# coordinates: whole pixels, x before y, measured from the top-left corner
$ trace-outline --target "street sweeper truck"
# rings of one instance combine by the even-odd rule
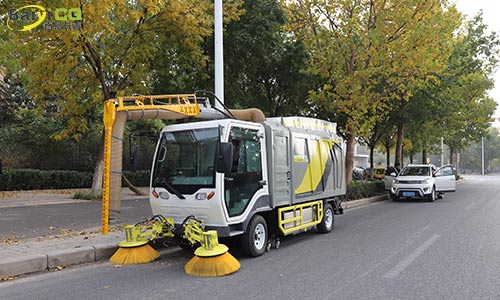
[[[170,125],[164,127],[159,137],[151,173],[149,199],[154,217],[150,221],[128,226],[126,230],[126,240],[120,244],[120,249],[134,248],[160,237],[175,238],[181,247],[192,247],[202,245],[195,252],[196,257],[211,257],[227,254],[227,247],[218,243],[218,237],[240,239],[243,252],[250,256],[260,256],[273,245],[278,249],[281,237],[315,228],[322,233],[330,233],[334,224],[334,215],[342,214],[341,198],[346,192],[344,143],[336,133],[336,123],[305,117],[289,117],[265,118],[259,110],[241,110],[225,110],[227,118]],[[111,260],[120,263],[124,263],[128,253]],[[192,274],[188,269],[189,262],[185,272]]]

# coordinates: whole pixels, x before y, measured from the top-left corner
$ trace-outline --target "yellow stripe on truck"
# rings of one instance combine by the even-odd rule
[[[299,194],[311,192],[315,190],[320,183],[322,178],[325,171],[326,165],[330,151],[333,141],[327,140],[322,140],[320,141],[314,141],[314,145],[310,149],[310,160],[303,179],[301,183],[295,191],[295,194]]]

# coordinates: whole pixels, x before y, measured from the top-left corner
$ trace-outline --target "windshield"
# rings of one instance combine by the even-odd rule
[[[171,132],[164,132],[161,137],[160,143],[157,152],[153,173],[153,187],[163,187],[172,193],[192,194],[201,188],[211,188],[215,187],[215,171],[214,166],[216,145],[218,140],[218,132],[217,128],[206,128]]]
[[[430,168],[428,167],[405,167],[401,172],[399,175],[400,176],[430,176]]]

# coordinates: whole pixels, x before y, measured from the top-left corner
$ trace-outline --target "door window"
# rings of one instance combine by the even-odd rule
[[[230,132],[230,140],[233,146],[233,160],[231,173],[225,176],[225,201],[229,216],[232,217],[240,215],[244,212],[255,192],[261,188],[262,174],[261,142],[258,134],[258,130],[233,127]]]

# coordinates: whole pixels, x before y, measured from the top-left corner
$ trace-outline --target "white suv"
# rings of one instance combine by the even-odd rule
[[[456,186],[454,171],[452,166],[444,166],[438,169],[434,165],[428,164],[430,165],[409,165],[402,169],[401,171],[393,181],[390,191],[391,198],[396,201],[402,198],[425,198],[432,202],[436,200],[437,197],[441,198],[444,192],[455,192]]]

